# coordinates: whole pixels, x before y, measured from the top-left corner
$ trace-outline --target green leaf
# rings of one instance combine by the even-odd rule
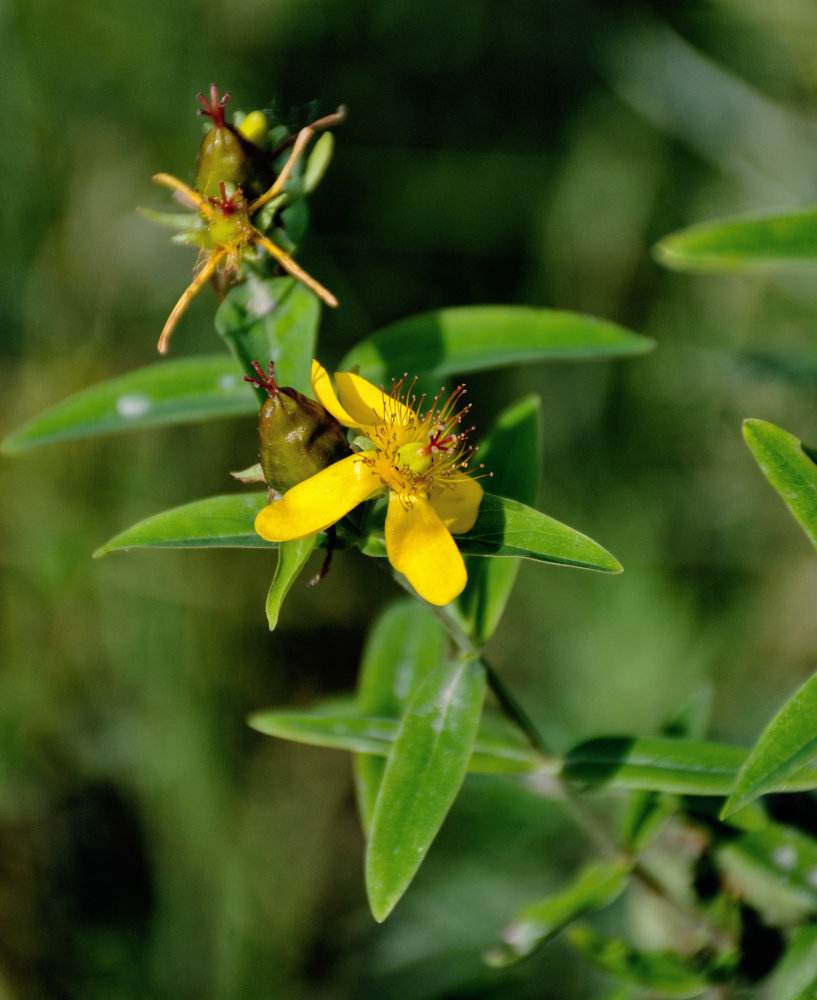
[[[388,756],[400,730],[400,719],[363,715],[349,698],[319,703],[305,711],[264,710],[249,717],[248,726],[268,735],[305,744],[384,757]],[[468,767],[471,772],[485,774],[521,774],[533,771],[552,772],[553,768],[514,732],[500,721],[483,716]]]
[[[312,535],[303,539],[281,542],[278,546],[278,560],[273,580],[268,593],[265,607],[269,630],[272,631],[276,628],[281,607],[292,586],[304,567],[316,545],[318,536]]]
[[[588,961],[615,977],[632,982],[666,997],[696,997],[710,987],[710,981],[693,965],[694,961],[672,952],[639,952],[623,940],[604,937],[585,925],[576,925],[567,931],[571,943]]]
[[[810,456],[812,452],[797,437],[770,423],[756,419],[746,419],[743,425],[744,437],[761,470],[804,530],[812,544],[817,548],[817,466]]]
[[[768,981],[766,995],[774,1000],[813,1000],[817,993],[817,924],[808,924],[795,930],[785,953]]]
[[[444,660],[447,643],[447,633],[437,617],[429,607],[410,598],[402,598],[389,606],[379,617],[369,633],[361,662],[357,699],[359,710],[364,714],[399,718],[418,684],[431,672],[440,666]]]
[[[767,924],[789,926],[817,913],[817,842],[810,836],[797,828],[769,821],[762,830],[742,832],[716,846],[714,859],[724,881],[734,893],[759,910]]]
[[[613,573],[622,572],[621,564],[608,552],[590,538],[565,525],[518,502],[485,493],[482,500],[477,521],[468,533],[455,537],[462,554],[488,556],[513,556]]]
[[[541,472],[541,404],[538,396],[528,396],[505,410],[499,417],[488,438],[479,446],[479,460],[492,475],[491,484],[495,491],[505,497],[530,505],[536,502]],[[498,625],[517,576],[519,565],[518,559],[488,560],[473,556],[466,556],[468,584],[454,604],[455,613],[461,626],[477,647],[483,647]]]
[[[320,302],[312,292],[292,277],[277,277],[263,280],[251,274],[247,281],[233,288],[218,309],[215,319],[216,328],[246,373],[253,374],[251,361],[258,361],[265,370],[269,361],[274,361],[278,385],[293,387],[304,394],[311,394],[310,377],[320,315]],[[266,399],[266,392],[259,389],[259,398]]]
[[[590,912],[606,907],[617,899],[628,885],[631,866],[625,862],[600,861],[584,867],[565,889],[526,906],[519,915],[502,933],[502,943],[484,956],[486,963],[493,967],[506,967],[529,955],[565,928],[569,923]]]
[[[302,182],[302,187],[304,194],[310,194],[318,185],[325,174],[333,155],[334,145],[334,135],[330,132],[325,132],[318,138],[309,154]]]
[[[295,712],[275,710],[266,710],[254,713],[248,717],[247,722],[250,727],[266,735],[310,745],[383,756],[387,756],[396,738],[399,725],[398,720],[361,715],[350,698],[320,703],[309,710]]]
[[[671,739],[641,739],[630,737],[608,737],[589,740],[570,750],[565,759],[561,775],[568,781],[592,787],[639,789],[681,794],[708,796],[726,796],[730,792],[737,774],[748,755],[744,748],[723,744]],[[776,791],[806,790],[817,787],[817,768],[803,767],[788,776],[774,787]]]
[[[126,550],[137,547],[170,547],[179,548],[214,547],[251,547],[269,549],[276,547],[258,536],[254,529],[255,516],[267,503],[267,492],[215,496],[183,505],[152,516],[137,523],[114,537],[94,553],[95,558],[117,550]]]
[[[354,346],[340,362],[339,371],[359,366],[360,375],[376,384],[389,384],[392,378],[406,372],[435,378],[506,366],[561,360],[599,359],[644,353],[654,346],[653,341],[606,321],[572,312],[507,306],[478,306],[445,309],[414,316],[387,326]]]
[[[655,248],[655,257],[663,264],[674,269],[688,271],[737,271],[761,266],[817,263],[817,207],[809,207],[798,211],[781,214],[750,215],[711,221],[680,230],[664,238]]]
[[[621,828],[618,840],[621,847],[633,854],[638,854],[645,850],[672,816],[679,810],[676,797],[650,791],[634,790],[621,823]]]
[[[379,923],[386,918],[411,882],[461,786],[475,742],[486,688],[485,670],[478,659],[470,658],[456,661],[430,674],[415,692],[407,707],[388,760],[375,807],[366,857],[366,885],[372,914]]]
[[[412,599],[402,599],[389,606],[378,619],[369,633],[362,658],[357,699],[360,714],[398,719],[417,686],[429,672],[439,667],[444,662],[447,643],[447,633],[430,608]],[[368,833],[385,764],[382,758],[370,755],[356,755],[354,762],[355,787],[363,828]]]
[[[233,360],[224,354],[160,362],[103,382],[69,397],[30,421],[3,441],[3,453],[11,454],[52,443],[172,424],[186,423],[229,416],[256,413],[258,408],[253,392],[243,380]]]
[[[734,789],[723,809],[721,817],[725,817],[781,783],[794,771],[817,757],[817,673],[796,692],[770,722],[739,771]]]

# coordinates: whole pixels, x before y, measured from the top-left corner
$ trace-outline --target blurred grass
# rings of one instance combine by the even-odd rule
[[[817,443],[813,374],[816,289],[808,276],[693,278],[659,271],[648,247],[672,228],[743,209],[788,207],[817,197],[814,163],[817,14],[793,0],[770,5],[717,0],[693,5],[581,2],[290,0],[136,5],[18,0],[0,8],[6,123],[0,138],[5,177],[0,246],[0,425],[6,431],[78,388],[153,360],[156,336],[194,261],[133,210],[166,202],[148,180],[159,169],[190,176],[200,133],[194,95],[214,81],[233,90],[235,107],[273,106],[294,124],[309,106],[350,106],[330,172],[313,201],[313,224],[300,258],[343,302],[325,321],[321,356],[329,364],[372,327],[436,306],[502,301],[593,311],[657,338],[655,354],[627,363],[539,368],[472,379],[473,418],[482,429],[510,399],[532,390],[543,394],[546,445],[540,508],[598,539],[626,565],[621,579],[527,565],[490,655],[556,746],[603,732],[655,733],[675,705],[710,679],[715,680],[715,736],[750,743],[771,710],[814,669],[816,564],[807,542],[757,471],[739,436],[743,416],[763,417]],[[559,885],[582,851],[555,807],[511,786],[471,780],[413,890],[384,928],[374,928],[362,902],[360,842],[344,756],[266,740],[244,728],[245,713],[352,687],[366,624],[387,595],[362,558],[346,554],[318,590],[295,589],[271,638],[262,612],[272,564],[261,553],[138,553],[91,563],[90,552],[118,529],[167,506],[228,488],[227,470],[251,464],[256,447],[252,420],[58,447],[0,463],[0,608],[0,995],[14,1000],[289,997],[588,997],[596,985],[558,944],[507,979],[479,968],[478,953],[532,890]],[[212,302],[201,296],[174,336],[174,354],[213,350]],[[749,355],[779,351],[787,364],[759,366]]]

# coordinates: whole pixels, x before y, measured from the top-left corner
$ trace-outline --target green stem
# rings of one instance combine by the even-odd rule
[[[449,635],[462,653],[479,658],[486,672],[488,684],[505,714],[518,725],[534,749],[547,758],[553,758],[553,754],[530,718],[521,705],[467,633],[460,627],[446,607],[430,606],[446,629]]]
[[[729,931],[710,922],[706,916],[678,896],[639,860],[623,852],[603,828],[596,817],[559,773],[561,761],[551,752],[531,719],[467,633],[461,627],[447,608],[429,605],[446,629],[452,640],[463,655],[479,657],[484,667],[489,685],[505,714],[519,726],[531,744],[544,758],[543,765],[555,781],[566,814],[603,856],[629,864],[633,877],[652,893],[666,902],[696,930],[706,934],[714,946],[721,950],[735,947],[736,943]],[[416,597],[418,596],[402,577],[396,574],[397,581]]]

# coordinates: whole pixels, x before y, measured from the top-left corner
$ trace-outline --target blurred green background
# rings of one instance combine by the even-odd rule
[[[629,362],[541,367],[471,379],[473,418],[482,430],[510,400],[534,390],[544,398],[545,450],[540,509],[595,537],[625,564],[618,579],[528,564],[489,654],[556,748],[601,732],[655,733],[683,700],[713,686],[712,737],[749,745],[776,706],[815,669],[817,558],[741,443],[740,419],[761,416],[817,443],[817,286],[810,272],[694,278],[660,271],[648,250],[661,235],[695,221],[748,209],[785,208],[817,200],[817,6],[804,0],[702,0],[680,4],[634,0],[239,0],[235,3],[8,0],[0,8],[4,189],[0,219],[0,429],[5,432],[77,389],[153,361],[156,336],[190,274],[194,256],[133,210],[168,205],[149,177],[161,169],[190,179],[201,131],[194,96],[214,81],[233,92],[233,108],[271,107],[293,127],[344,102],[350,108],[329,173],[312,201],[312,228],[298,259],[342,300],[323,325],[321,355],[328,367],[356,340],[389,321],[439,306],[501,302],[588,310],[656,338],[655,353]],[[343,554],[317,591],[297,585],[271,637],[262,610],[275,559],[255,551],[137,552],[92,562],[89,553],[125,525],[177,503],[231,489],[227,472],[255,461],[254,421],[234,420],[51,448],[0,461],[2,596],[0,683],[0,999],[5,1000],[238,1000],[242,998],[586,998],[606,989],[557,942],[510,974],[482,969],[479,955],[525,899],[560,885],[587,851],[554,805],[507,781],[471,777],[410,893],[382,928],[369,918],[362,887],[362,846],[345,755],[272,741],[245,728],[246,713],[352,688],[368,623],[390,597],[363,556]],[[218,350],[209,292],[197,300],[173,337],[172,356]]]

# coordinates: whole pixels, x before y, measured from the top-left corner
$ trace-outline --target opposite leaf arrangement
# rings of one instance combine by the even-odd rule
[[[306,203],[329,163],[343,108],[292,135],[257,111],[229,122],[215,85],[199,111],[211,121],[200,148],[193,188],[167,173],[155,176],[195,214],[144,213],[181,231],[176,239],[200,249],[193,279],[171,312],[158,343],[161,354],[192,298],[210,283],[220,301],[214,325],[230,352],[152,365],[86,390],[31,421],[3,443],[7,453],[68,439],[254,412],[259,408],[260,464],[235,476],[267,488],[207,498],[149,517],[112,538],[96,555],[138,547],[250,547],[278,554],[266,607],[269,628],[276,627],[281,606],[316,546],[326,548],[322,579],[333,552],[356,547],[409,593],[388,605],[372,627],[363,655],[357,692],[302,712],[260,711],[249,720],[254,729],[282,738],[351,751],[361,822],[367,836],[366,881],[372,914],[383,921],[408,888],[469,770],[523,777],[544,794],[569,799],[572,816],[591,828],[579,791],[614,791],[629,802],[618,832],[592,834],[604,857],[575,874],[563,891],[527,905],[485,957],[495,967],[520,960],[567,927],[569,944],[596,966],[654,996],[695,996],[717,983],[759,981],[773,972],[784,999],[816,987],[803,970],[817,952],[817,842],[796,827],[776,822],[753,799],[766,792],[815,789],[817,681],[811,680],[773,722],[753,752],[704,741],[705,710],[690,710],[665,724],[665,736],[645,740],[630,736],[591,740],[554,756],[482,652],[498,626],[522,558],[617,574],[619,562],[590,538],[534,510],[542,460],[537,396],[508,406],[479,444],[479,466],[471,468],[463,385],[441,390],[440,380],[488,369],[565,359],[603,359],[642,354],[653,342],[608,322],[563,311],[500,306],[454,308],[412,317],[367,336],[334,365],[334,383],[316,356],[321,305],[338,301],[293,259],[308,223]],[[817,545],[817,468],[802,443],[773,426],[749,420],[745,436],[762,467]],[[657,953],[603,936],[577,919],[613,904],[634,884],[662,898],[685,928],[677,947]],[[668,239],[662,253],[677,266],[719,266],[726,258],[740,263],[771,244],[749,223],[724,228]],[[751,964],[755,927],[780,939],[781,963]],[[694,832],[695,849],[679,860],[665,845],[666,830]],[[800,233],[817,231],[816,213],[789,226],[796,246],[781,256],[804,256]],[[689,884],[682,893],[666,871],[680,864]],[[715,873],[715,889],[695,877],[704,867]],[[499,709],[483,708],[488,687]]]

